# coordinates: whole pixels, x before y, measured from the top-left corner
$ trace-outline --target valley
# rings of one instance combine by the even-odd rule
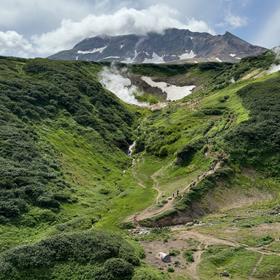
[[[90,62],[1,58],[1,123],[1,140],[0,245],[0,279],[33,279],[73,279],[121,279],[146,280],[173,279],[177,280],[204,279],[280,279],[280,215],[279,108],[280,73],[268,71],[276,59],[274,54],[268,52],[256,57],[244,58],[237,64],[208,62],[199,64],[161,65],[117,65],[120,71],[124,66],[131,81],[128,87],[137,86],[149,97],[143,100],[149,106],[137,106],[138,102],[128,89],[125,93],[133,102],[117,97],[99,84],[100,74],[109,65]],[[142,77],[148,77],[154,82],[186,87],[194,86],[192,93],[170,102],[164,93],[137,82]],[[171,255],[171,263],[165,263],[157,257],[160,251]],[[165,103],[154,109],[149,107]]]

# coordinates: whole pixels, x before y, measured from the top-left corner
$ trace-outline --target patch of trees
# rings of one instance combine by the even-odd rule
[[[42,143],[36,132],[36,125],[46,120],[56,119],[61,114],[74,119],[79,125],[92,128],[98,132],[105,141],[122,149],[126,150],[130,142],[132,132],[130,127],[133,121],[134,117],[113,95],[103,89],[86,67],[91,65],[84,63],[50,61],[45,59],[23,60],[8,58],[1,58],[0,69],[0,223],[4,223],[18,218],[33,205],[45,208],[49,208],[55,211],[59,210],[61,202],[72,201],[69,197],[64,195],[64,189],[69,186],[64,180],[55,151],[46,143]]]
[[[48,191],[47,186],[53,185],[57,191],[61,190],[69,186],[63,181],[59,170],[60,166],[52,153],[53,152],[49,147],[46,151],[42,151],[38,146],[38,136],[30,126],[21,121],[5,107],[1,104],[0,109],[0,223],[4,223],[16,218],[20,217],[22,213],[28,211],[29,205],[34,205],[55,210],[60,209],[60,203],[65,197],[55,197],[55,193]]]
[[[209,89],[219,89],[224,88],[232,83],[232,79],[235,81],[239,80],[243,76],[252,71],[258,69],[268,69],[275,60],[275,55],[272,51],[268,51],[258,56],[248,57],[241,59],[239,63],[229,64],[224,63],[220,63],[220,71],[216,72],[211,83],[212,85]]]
[[[135,252],[134,248],[119,236],[103,232],[96,231],[94,232],[86,232],[77,234],[59,235],[55,236],[32,245],[18,247],[5,252],[0,255],[0,279],[6,280],[29,279],[67,279],[66,275],[70,269],[70,274],[74,275],[76,271],[71,271],[71,267],[80,271],[79,279],[114,280],[128,280],[132,278],[135,266],[140,264],[138,257]],[[57,265],[61,266],[58,275],[54,273]],[[70,263],[70,268],[66,265]]]
[[[263,82],[254,83],[245,87],[238,92],[239,95],[242,99],[243,104],[250,112],[250,119],[242,123],[232,131],[226,135],[226,147],[231,156],[232,160],[241,164],[242,165],[249,165],[266,171],[271,175],[280,175],[280,88],[280,78],[279,76]]]
[[[202,139],[202,138],[188,144],[179,151],[176,156],[176,164],[182,166],[188,165],[192,160],[192,159],[196,152],[202,149],[205,144],[205,139]]]

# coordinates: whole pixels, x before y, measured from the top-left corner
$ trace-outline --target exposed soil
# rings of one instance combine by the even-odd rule
[[[175,226],[174,231],[172,236],[172,240],[167,242],[161,241],[143,241],[142,244],[146,254],[146,262],[162,270],[167,270],[171,266],[175,269],[175,273],[178,274],[183,275],[187,273],[190,278],[195,280],[199,280],[198,266],[200,265],[202,255],[209,245],[225,245],[234,247],[238,245],[233,242],[221,239],[216,238],[208,235],[204,235],[192,230],[189,231],[185,230],[179,230]],[[161,252],[168,253],[175,249],[181,252],[177,255],[171,257],[171,263],[165,263],[158,257],[158,253]],[[192,251],[193,249],[193,261],[187,261],[184,255],[185,250]],[[187,241],[192,241],[194,240],[198,245],[195,247]]]
[[[254,280],[254,275],[256,272],[259,265],[260,265],[264,255],[275,255],[280,256],[280,254],[268,250],[264,247],[251,247],[234,241],[218,238],[211,235],[203,234],[200,233],[193,228],[189,230],[185,228],[176,226],[171,228],[172,234],[172,239],[166,242],[157,240],[155,241],[143,241],[141,242],[146,254],[146,262],[156,267],[161,270],[166,270],[170,267],[173,267],[175,271],[175,275],[187,275],[194,280],[199,280],[199,266],[204,252],[208,246],[215,245],[223,245],[231,247],[243,247],[249,251],[255,252],[261,254],[252,271],[248,279]],[[168,253],[174,249],[180,252],[178,255],[171,257],[171,263],[164,263],[158,256],[159,251],[160,252]],[[185,250],[193,251],[193,262],[188,262],[184,256]],[[195,241],[196,245],[194,246],[191,241]]]

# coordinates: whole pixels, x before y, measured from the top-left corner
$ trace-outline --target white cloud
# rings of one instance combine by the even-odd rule
[[[190,18],[192,19],[189,19],[185,27],[185,28],[190,30],[194,32],[207,32],[213,34],[215,34],[215,31],[211,28],[208,25],[205,21],[201,20],[197,20],[194,18]]]
[[[0,31],[0,51],[2,55],[14,55],[15,53],[20,56],[28,56],[29,53],[33,51],[32,45],[21,35],[14,31],[8,31],[4,32]]]
[[[242,27],[247,25],[247,18],[241,17],[236,15],[230,14],[228,14],[225,19],[225,21],[229,26],[233,28],[237,28]]]
[[[133,8],[122,8],[113,13],[96,15],[97,14],[90,14],[79,20],[67,19],[63,19],[58,27],[50,31],[41,33],[34,35],[29,39],[25,38],[20,34],[15,31],[0,32],[0,54],[8,55],[27,56],[47,56],[62,50],[71,48],[82,39],[102,34],[112,35],[137,34],[145,34],[148,32],[162,32],[167,28],[173,27],[176,28],[189,29],[198,32],[208,32],[214,34],[214,32],[205,21],[193,18],[187,19],[185,23],[178,19],[179,12],[164,5],[155,5],[147,8],[138,10]],[[33,0],[28,0],[32,2]]]
[[[123,8],[112,14],[95,15],[91,14],[79,21],[63,20],[60,27],[52,31],[37,36],[33,36],[32,40],[40,54],[45,55],[51,54],[63,49],[71,48],[74,44],[87,37],[103,34],[112,35],[120,35],[133,33],[138,34],[145,34],[152,31],[157,32],[161,32],[165,29],[170,27],[183,28],[187,28],[193,31],[208,32],[213,32],[204,21],[200,20],[191,19],[185,24],[176,19],[178,12],[166,6],[156,5],[146,9],[138,10],[131,8]]]

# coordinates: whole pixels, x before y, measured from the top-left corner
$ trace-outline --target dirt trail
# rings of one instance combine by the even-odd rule
[[[207,244],[203,250],[201,245],[200,244],[197,250],[193,255],[193,257],[194,261],[189,265],[188,270],[189,274],[192,278],[194,280],[198,280],[200,279],[198,271],[198,267],[201,261],[201,258],[204,251],[207,247]]]
[[[157,192],[158,193],[155,201],[156,203],[156,205],[153,205],[143,210],[141,213],[134,215],[134,221],[138,221],[143,220],[147,218],[161,213],[171,208],[173,200],[173,199],[168,198],[167,203],[164,204],[163,207],[157,208],[157,203],[158,205],[160,200],[160,199],[163,195],[163,193],[161,189],[159,187],[159,182],[157,178],[159,176],[163,173],[163,170],[167,168],[169,165],[160,169],[150,176],[153,181],[153,187]]]
[[[243,247],[244,249],[258,253],[262,255],[271,255],[280,256],[280,253],[275,252],[268,250],[264,247],[252,247],[245,244],[225,239],[217,238],[211,235],[207,234],[203,234],[193,230],[189,230],[179,229],[178,228],[172,229],[172,226],[171,228],[172,232],[174,232],[179,238],[184,239],[192,238],[197,240],[204,244],[209,245],[218,245],[216,244],[224,245],[232,247]]]
[[[186,265],[184,265],[184,259],[177,259],[182,258],[182,254],[178,257],[173,257],[173,262],[178,261],[179,260],[182,265],[181,267],[177,267],[176,269],[178,273],[187,273],[190,278],[194,280],[199,280],[199,266],[201,262],[202,256],[205,250],[211,245],[225,245],[235,247],[239,246],[236,243],[211,236],[202,234],[194,230],[179,229],[175,226],[174,229],[171,228],[174,238],[166,243],[159,241],[147,241],[141,242],[144,248],[147,256],[147,260],[150,264],[154,265],[159,268],[167,268],[166,264],[158,260],[158,259],[155,253],[152,255],[148,253],[153,252],[160,252],[158,251],[167,252],[172,248],[178,249],[182,251],[187,250],[189,245],[186,241],[191,240],[195,240],[199,243],[196,249],[193,254],[193,262],[190,262]]]
[[[193,261],[186,266],[176,268],[178,273],[187,273],[191,279],[196,280],[200,280],[199,273],[199,266],[201,262],[203,253],[206,251],[209,246],[214,245],[223,245],[236,248],[240,247],[244,247],[244,249],[255,252],[260,254],[259,258],[252,270],[248,279],[251,280],[255,280],[254,276],[265,255],[280,255],[280,254],[270,251],[268,251],[264,248],[257,248],[248,246],[241,243],[236,242],[229,240],[218,238],[208,234],[204,234],[200,233],[194,229],[179,228],[175,226],[176,227],[170,227],[173,236],[172,240],[167,243],[162,242],[158,241],[146,241],[142,243],[143,246],[148,256],[147,261],[151,264],[156,266],[160,268],[164,268],[165,264],[159,261],[156,255],[149,255],[150,252],[160,252],[158,251],[167,252],[171,249],[177,249],[181,250],[187,249],[184,244],[187,244],[186,240],[195,240],[199,242],[197,247],[193,254]],[[174,258],[173,262],[177,260]]]
[[[263,259],[263,254],[262,254],[257,262],[254,267],[249,277],[249,280],[253,280],[256,278],[253,277],[256,272],[258,267],[261,263]]]
[[[150,206],[152,207],[147,208],[140,213],[135,215],[134,218],[135,221],[139,221],[147,219],[165,212],[173,208],[173,204],[176,197],[174,196],[175,197],[170,197],[168,198],[166,203],[161,207],[160,208],[155,205]],[[187,185],[182,191],[181,189],[181,193],[183,193],[187,192],[190,188],[194,187],[200,182],[208,176],[214,174],[220,167],[221,169],[222,161],[216,161],[218,162],[214,162],[210,169],[198,176],[196,180]],[[156,204],[160,203],[159,202],[160,196],[161,198],[163,193],[160,189],[159,186],[159,182],[157,178],[157,177],[161,175],[163,171],[163,168],[153,174],[151,177],[154,183],[154,188],[158,193],[156,200]],[[164,169],[166,168],[168,167],[164,167]]]
[[[233,247],[237,247],[238,245],[239,244],[228,240],[217,238],[213,236],[199,233],[199,232],[192,230],[181,230],[175,229],[173,231],[178,238],[183,239],[194,239],[208,246],[211,245],[215,245],[219,244],[220,245],[224,245]]]
[[[260,254],[260,257],[254,267],[249,277],[249,280],[256,280],[253,276],[255,274],[265,255],[273,255],[280,256],[280,254],[275,252],[266,250],[265,248],[261,248],[251,247],[245,244],[240,243],[215,237],[210,235],[202,234],[196,231],[191,230],[189,231],[184,231],[176,229],[173,231],[178,239],[189,239],[191,238],[201,242],[202,245],[199,246],[197,251],[194,255],[194,261],[188,269],[191,276],[194,280],[199,280],[198,267],[201,261],[201,257],[203,253],[209,245],[224,245],[232,247],[244,247],[246,250],[255,252]],[[204,245],[204,247],[201,246]]]

